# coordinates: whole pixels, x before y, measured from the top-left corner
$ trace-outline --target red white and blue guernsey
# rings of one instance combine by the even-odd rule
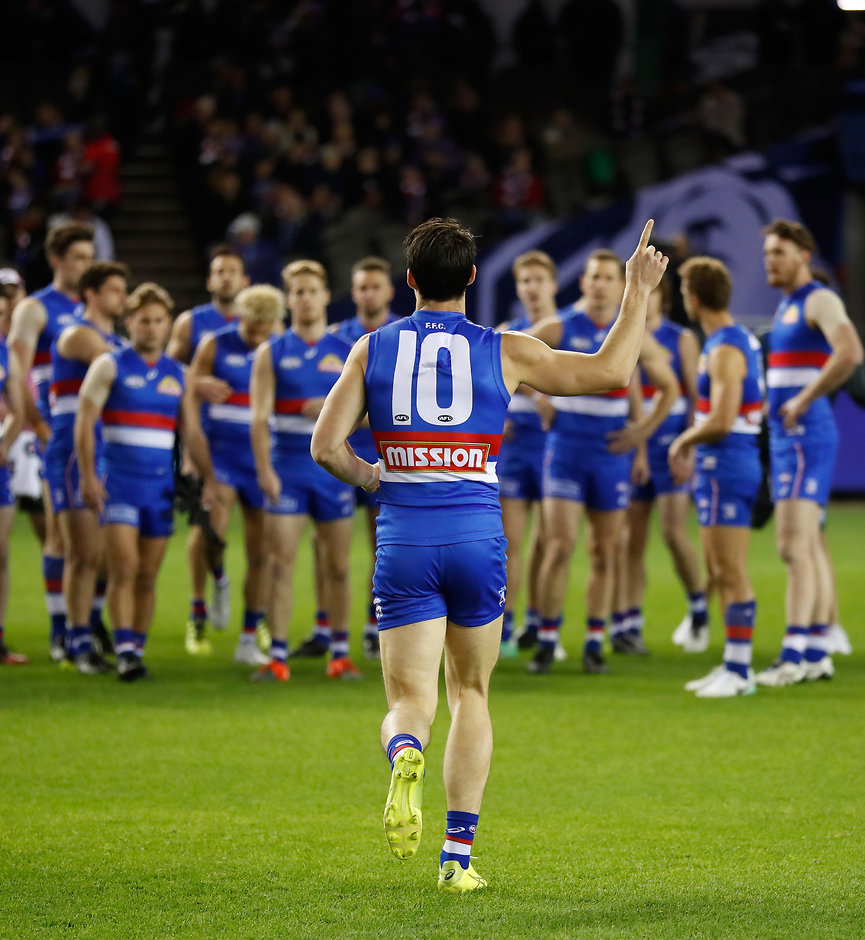
[[[282,486],[279,503],[266,505],[269,513],[280,515],[308,514],[316,522],[325,522],[350,516],[354,509],[354,488],[337,481],[312,460],[310,446],[315,419],[301,414],[308,399],[326,397],[340,375],[351,348],[350,344],[334,333],[325,333],[317,342],[308,343],[292,330],[287,330],[284,334],[271,340],[270,346],[275,379],[272,460]]]
[[[251,441],[251,414],[249,390],[252,366],[257,348],[249,346],[240,334],[238,321],[218,330],[213,334],[214,348],[212,375],[229,384],[231,392],[224,402],[208,404],[206,411],[205,431],[209,444],[215,477],[218,482],[234,487],[243,505],[255,508],[263,508],[265,498],[257,484],[256,471]]]
[[[12,474],[9,464],[0,465],[0,507],[13,505],[14,499],[11,482]],[[9,368],[9,354],[5,338],[0,338],[0,394],[1,396],[7,384]]]
[[[629,400],[627,387],[600,394],[550,398],[557,411],[556,420],[547,438],[544,474],[544,497],[561,498],[583,503],[590,509],[609,511],[627,508],[629,501],[631,456],[612,454],[608,448],[608,435],[623,428],[629,416]],[[599,350],[615,321],[605,325],[596,324],[585,312],[569,310],[560,314],[562,322],[561,349],[593,354]]]
[[[699,522],[703,527],[720,525],[746,527],[750,525],[751,512],[762,478],[759,450],[759,436],[762,423],[765,391],[760,341],[748,330],[737,323],[719,328],[707,338],[698,364],[697,385],[698,397],[694,421],[697,428],[704,423],[711,410],[711,378],[708,371],[708,360],[712,350],[726,344],[741,351],[746,360],[746,373],[742,383],[741,403],[730,432],[718,442],[698,444],[696,451],[697,473],[695,491]]]
[[[532,396],[515,391],[510,401],[507,412],[507,418],[511,428],[511,438],[502,444],[497,469],[501,497],[533,501],[540,500],[542,495],[543,461],[547,433],[543,427]],[[532,326],[532,322],[526,314],[510,322],[507,326],[508,331],[524,332]]]
[[[377,458],[374,442],[369,428],[360,427],[349,437],[349,442],[356,454],[371,463],[376,462]],[[367,330],[360,317],[356,316],[334,324],[333,333],[352,346],[363,336],[372,331]],[[361,504],[369,506],[377,506],[377,498],[375,494],[368,493],[360,488],[356,489],[356,499]],[[384,326],[402,319],[395,314],[389,312]]]
[[[38,338],[30,376],[36,392],[36,403],[40,415],[47,423],[51,424],[51,414],[49,400],[49,391],[52,377],[51,354],[51,347],[60,332],[77,320],[83,311],[83,307],[78,300],[72,299],[50,285],[31,295],[32,299],[37,300],[43,305],[47,316],[45,325]]]
[[[237,322],[234,318],[225,316],[217,310],[213,304],[209,303],[192,308],[190,318],[190,350],[192,355],[205,337]]]
[[[54,510],[56,514],[71,509],[83,509],[84,505],[80,490],[80,478],[74,451],[74,425],[78,407],[80,389],[91,363],[62,356],[57,349],[58,334],[51,346],[51,378],[49,396],[51,435],[45,450],[44,469]],[[122,338],[113,333],[106,333],[88,320],[80,319],[74,325],[94,330],[110,348],[118,349],[125,343]],[[101,476],[102,470],[102,448],[101,427],[98,421],[94,429],[96,467]]]
[[[809,282],[784,299],[778,307],[769,336],[768,372],[770,440],[773,486],[775,500],[808,499],[825,506],[829,496],[839,441],[837,428],[829,399],[824,396],[814,401],[793,430],[786,430],[780,411],[781,406],[814,380],[832,353],[832,348],[821,331],[807,324],[804,310],[807,299],[814,291],[828,289],[818,282]]]
[[[380,469],[378,544],[438,545],[503,535],[496,468],[504,421],[510,397],[503,381],[501,363],[501,334],[469,322],[462,313],[420,311],[371,335],[365,381],[370,425],[376,445]]]
[[[647,442],[647,451],[651,477],[647,483],[633,486],[631,499],[635,501],[651,501],[657,496],[673,492],[685,492],[689,485],[677,485],[673,480],[667,460],[669,447],[672,441],[687,427],[689,404],[683,383],[680,350],[680,341],[685,328],[664,319],[653,333],[655,340],[666,350],[668,363],[679,382],[679,394],[668,414]],[[642,388],[643,408],[646,413],[651,410],[657,390],[651,383],[643,381]]]
[[[109,524],[124,524],[136,526],[144,537],[166,537],[173,529],[173,450],[184,383],[184,373],[181,365],[163,354],[154,362],[147,362],[131,345],[113,353],[116,366],[116,375],[102,413],[104,466],[106,475],[106,519]]]
[[[507,543],[503,535],[496,469],[509,395],[502,376],[500,333],[471,324],[462,313],[419,310],[404,320],[381,329],[370,337],[365,382],[370,424],[379,457],[380,480],[376,562],[373,582],[374,600],[379,631],[441,617],[466,628],[491,623],[502,615],[506,594],[505,558]]]

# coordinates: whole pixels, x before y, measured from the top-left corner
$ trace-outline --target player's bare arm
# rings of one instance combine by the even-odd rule
[[[202,505],[208,508],[213,498],[214,475],[209,446],[201,425],[200,416],[201,405],[204,400],[198,380],[212,375],[216,344],[213,337],[209,336],[202,341],[197,350],[187,373],[187,384],[191,393],[184,396],[182,407],[184,423],[187,429],[187,440],[190,457],[204,483],[204,491],[202,495]]]
[[[63,330],[57,340],[57,349],[59,354],[65,358],[91,363],[99,356],[110,349],[109,345],[93,330],[83,325],[70,325]]]
[[[667,267],[668,258],[648,243],[654,220],[648,220],[637,247],[627,263],[625,288],[619,315],[600,349],[593,354],[551,349],[533,335],[507,332],[502,335],[502,355],[505,384],[512,393],[523,382],[546,394],[561,395],[595,394],[628,386],[639,356],[645,324],[648,296],[658,285]]]
[[[693,470],[693,448],[696,444],[717,442],[730,433],[742,403],[742,384],[747,371],[746,359],[741,350],[729,345],[719,345],[711,351],[708,361],[708,370],[711,381],[711,396],[709,413],[702,425],[688,428],[673,441],[668,452],[669,465],[677,482],[683,482],[689,478]]]
[[[696,335],[691,330],[686,329],[679,338],[679,349],[680,365],[683,387],[688,400],[688,424],[693,423],[693,414],[698,396],[697,389],[697,373],[700,350]]]
[[[16,356],[12,355],[8,359],[8,373],[4,393],[7,409],[0,431],[0,465],[6,464],[8,458],[9,450],[21,431],[24,423],[26,387],[24,376]]]
[[[191,343],[192,311],[188,310],[181,313],[174,322],[166,349],[166,354],[177,361],[187,365],[190,361],[192,352]]]
[[[273,467],[271,453],[271,433],[269,423],[275,404],[275,378],[272,354],[270,344],[266,343],[257,350],[254,358],[250,382],[251,424],[251,440],[257,475],[258,484],[271,502],[278,502],[281,490],[281,482]]]
[[[82,497],[89,508],[101,511],[104,505],[105,491],[96,474],[95,459],[95,428],[116,377],[117,367],[113,356],[106,352],[95,359],[89,368],[82,383],[74,428],[74,444],[80,471]]]
[[[360,338],[351,351],[341,374],[325,401],[312,435],[311,454],[315,461],[343,482],[362,487],[372,493],[379,487],[379,468],[358,457],[346,440],[366,414],[367,407],[364,377],[368,353],[368,335]]]
[[[807,298],[804,311],[806,320],[810,326],[821,331],[832,348],[832,353],[814,380],[780,407],[788,431],[794,429],[810,406],[815,400],[834,391],[842,385],[863,360],[863,347],[857,332],[846,312],[843,302],[834,292],[822,289],[815,291]]]
[[[38,340],[47,322],[47,313],[43,304],[39,301],[32,298],[24,298],[13,311],[8,339],[8,345],[13,357],[17,358],[22,374],[26,377],[32,368]],[[29,387],[25,387],[25,422],[32,427],[41,441],[45,444],[50,436],[50,428],[39,413]]]

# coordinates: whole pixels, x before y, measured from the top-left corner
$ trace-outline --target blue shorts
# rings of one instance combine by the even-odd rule
[[[762,481],[762,472],[757,452],[733,455],[720,460],[716,456],[698,457],[694,494],[697,507],[698,522],[701,527],[724,526],[750,528],[752,510]]]
[[[248,467],[235,465],[226,460],[224,455],[219,453],[212,453],[212,459],[215,479],[218,483],[230,486],[235,490],[242,506],[253,509],[264,509],[266,499],[257,482],[257,476],[255,470]]]
[[[469,627],[482,626],[495,620],[503,614],[506,595],[506,560],[507,540],[503,537],[435,546],[388,544],[377,547],[373,587],[374,601],[379,631],[442,617],[457,625]]]
[[[819,442],[791,439],[778,440],[771,437],[770,444],[773,501],[804,499],[817,502],[821,507],[825,507],[830,495],[838,448],[837,439]]]
[[[317,522],[326,522],[353,516],[355,488],[338,480],[312,461],[311,457],[305,456],[295,461],[279,460],[275,468],[281,482],[280,498],[277,503],[266,502],[265,508],[268,513],[276,515],[307,515]]]
[[[12,474],[8,465],[0,466],[0,508],[15,504],[15,498],[12,489]]]
[[[172,476],[150,477],[133,475],[123,469],[112,470],[109,465],[105,484],[107,495],[105,506],[105,520],[108,525],[129,525],[138,529],[141,536],[149,538],[169,537],[174,531],[173,497],[174,493],[174,482]]]
[[[534,447],[528,448],[519,442],[510,442],[501,446],[496,469],[501,498],[538,501],[542,498],[543,484],[544,452],[542,448]]]
[[[626,509],[629,505],[631,485],[630,480],[632,456],[612,454],[608,452],[547,446],[544,462],[543,498],[561,498],[585,504],[587,508],[600,511],[610,511]]]
[[[356,507],[364,507],[370,509],[378,509],[378,497],[376,492],[369,492],[360,487],[356,487],[354,491],[355,501]]]
[[[674,482],[667,460],[667,449],[656,450],[649,449],[648,456],[650,479],[646,484],[632,485],[631,500],[635,502],[653,502],[657,497],[670,493],[688,493],[691,486],[687,483],[679,485]]]
[[[64,511],[87,509],[81,494],[80,479],[80,473],[76,456],[74,452],[67,455],[55,455],[46,457],[43,462],[43,475],[48,484],[52,508],[56,515]]]

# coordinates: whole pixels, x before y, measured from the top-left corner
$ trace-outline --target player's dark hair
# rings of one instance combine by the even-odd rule
[[[96,261],[82,275],[78,287],[78,295],[83,298],[85,290],[90,289],[97,292],[108,279],[114,276],[119,276],[128,282],[129,270],[125,264],[113,261]]]
[[[45,240],[45,250],[47,255],[59,258],[63,258],[73,243],[84,241],[92,243],[94,238],[94,230],[91,225],[75,222],[60,224],[50,229]]]
[[[240,263],[241,269],[245,271],[245,266],[243,256],[228,244],[220,244],[211,249],[209,256],[209,262],[211,265],[213,261],[221,257],[229,257],[237,259]]]
[[[468,285],[477,252],[474,236],[455,219],[433,218],[418,225],[406,238],[403,244],[407,266],[414,278],[421,298],[440,302],[462,297]]]
[[[720,260],[705,256],[698,256],[687,259],[680,267],[679,272],[685,291],[695,295],[699,303],[710,311],[719,312],[728,309],[732,292],[732,280],[726,267]]]
[[[586,267],[588,267],[588,263],[593,260],[600,262],[610,262],[616,264],[623,280],[625,276],[625,264],[621,258],[612,250],[604,248],[600,248],[591,252],[586,261]]]
[[[813,254],[816,252],[816,242],[810,230],[800,223],[784,219],[776,219],[763,228],[763,236],[774,234],[781,238],[792,242],[800,248]]]
[[[376,256],[368,256],[354,263],[351,270],[352,277],[361,272],[381,272],[389,278],[391,277],[391,265],[386,259]]]

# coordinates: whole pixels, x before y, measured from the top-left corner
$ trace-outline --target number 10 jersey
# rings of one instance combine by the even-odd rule
[[[509,397],[501,372],[501,333],[472,324],[462,313],[418,310],[411,316],[371,333],[365,381],[370,425],[379,460],[381,486],[378,496],[381,509],[377,525],[378,544],[437,545],[503,536],[496,466]]]

